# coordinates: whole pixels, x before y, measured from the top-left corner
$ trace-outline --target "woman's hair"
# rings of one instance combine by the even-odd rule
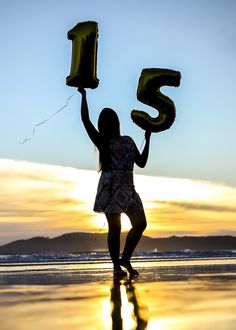
[[[110,154],[109,145],[110,139],[111,139],[119,135],[120,135],[120,124],[119,119],[115,111],[109,108],[104,108],[101,112],[99,116],[98,123],[98,130],[101,135],[101,139],[102,141],[100,149],[100,155],[99,159],[100,165],[100,170],[108,169],[109,165]]]
[[[103,139],[109,140],[114,137],[120,134],[120,126],[119,119],[115,111],[109,108],[104,108],[101,112],[99,116],[98,123],[98,129]]]

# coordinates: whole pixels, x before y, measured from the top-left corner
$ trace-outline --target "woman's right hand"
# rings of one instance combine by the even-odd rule
[[[86,95],[86,90],[84,88],[80,87],[79,86],[78,90],[81,94],[82,96],[85,95]]]

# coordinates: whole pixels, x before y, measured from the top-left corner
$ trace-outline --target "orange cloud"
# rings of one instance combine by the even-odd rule
[[[85,231],[98,232],[106,229],[106,223],[104,215],[94,213],[92,210],[99,174],[93,171],[81,170],[69,167],[57,166],[5,159],[0,159],[0,174],[1,186],[0,197],[1,201],[0,210],[0,226],[1,232],[0,245],[15,239],[42,235],[47,236],[55,236],[66,232],[79,231]],[[154,237],[176,235],[204,235],[236,233],[235,217],[236,213],[236,188],[206,181],[135,175],[136,188],[144,203],[148,221],[148,227],[145,233]],[[128,221],[124,215],[123,220],[124,229],[128,228]]]

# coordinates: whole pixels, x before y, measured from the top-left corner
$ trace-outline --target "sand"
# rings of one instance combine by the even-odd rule
[[[110,263],[100,263],[96,265],[84,264],[52,265],[21,267],[13,266],[9,268],[0,266],[0,330],[32,330],[96,329],[100,330],[113,329],[117,330],[128,329],[177,330],[181,329],[202,330],[207,329],[236,330],[236,260],[179,261],[171,262],[167,261],[163,262],[142,262],[135,265],[140,272],[140,277],[133,279],[125,278],[119,281],[113,279]]]

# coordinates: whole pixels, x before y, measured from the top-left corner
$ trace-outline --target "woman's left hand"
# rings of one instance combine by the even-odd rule
[[[148,140],[149,140],[151,135],[151,131],[147,131],[149,130],[145,131],[145,139]]]

